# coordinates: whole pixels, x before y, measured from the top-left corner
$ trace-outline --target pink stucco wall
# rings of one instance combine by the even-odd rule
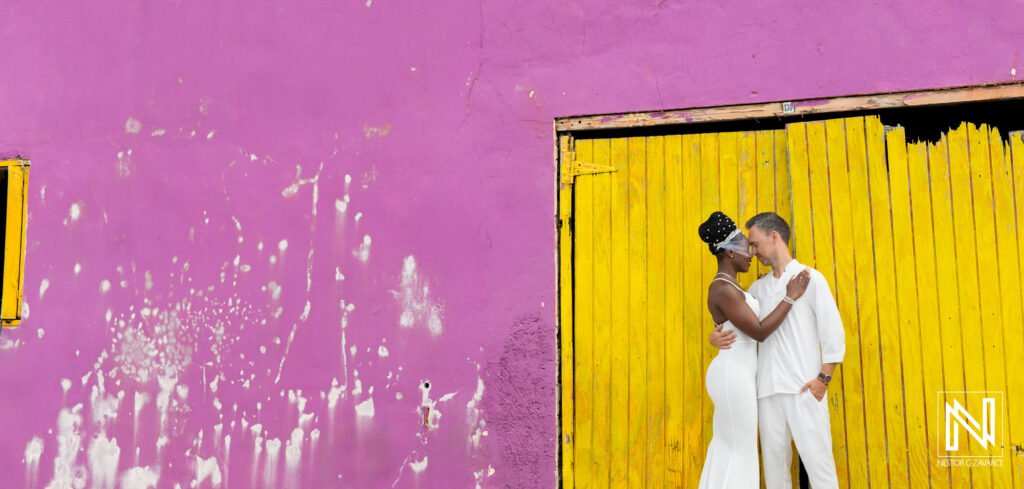
[[[391,0],[76,2],[37,0],[4,3],[0,46],[0,155],[31,158],[25,321],[0,335],[0,474],[3,487],[328,487],[351,488],[555,487],[557,478],[553,118],[564,115],[662,109],[1009,81],[1024,43],[1024,15],[1020,2],[865,3],[861,2],[396,2]]]

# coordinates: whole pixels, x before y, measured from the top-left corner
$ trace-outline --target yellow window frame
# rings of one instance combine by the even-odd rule
[[[0,161],[0,168],[8,172],[7,201],[4,254],[3,259],[3,276],[0,285],[1,296],[0,301],[0,327],[14,327],[20,324],[23,293],[27,221],[27,193],[30,162],[25,159],[16,158]]]

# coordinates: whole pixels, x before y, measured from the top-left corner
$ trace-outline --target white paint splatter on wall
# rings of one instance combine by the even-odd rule
[[[135,467],[126,471],[121,478],[121,489],[156,489],[159,479],[159,473],[149,467]]]
[[[360,245],[357,250],[353,251],[353,255],[363,262],[367,262],[369,258],[371,244],[372,240],[369,235],[364,235],[363,241]]]
[[[101,432],[91,441],[88,450],[88,458],[91,475],[92,488],[101,489],[114,489],[117,477],[120,453],[120,449],[116,440],[107,438],[105,434]]]
[[[428,462],[428,457],[424,456],[423,460],[410,462],[411,456],[410,454],[403,462],[401,466],[397,477],[390,487],[394,488],[401,479],[405,467],[408,465],[415,475],[422,473],[427,468]]]
[[[334,378],[332,381],[332,385],[328,394],[327,395],[328,402],[328,406],[331,410],[337,405],[338,401],[343,395],[345,391],[345,386],[338,383],[338,379]]]
[[[47,489],[82,488],[85,484],[86,474],[84,470],[78,463],[78,454],[81,449],[81,435],[80,430],[82,422],[81,412],[83,405],[79,403],[70,409],[66,408],[59,411],[57,423],[58,431],[57,436],[58,452],[54,460],[54,473],[52,481],[47,485]]]
[[[417,474],[423,472],[427,468],[428,464],[428,457],[424,456],[422,460],[414,462],[410,462],[409,466],[412,471]]]
[[[27,488],[35,488],[37,484],[39,467],[39,462],[44,449],[44,442],[40,437],[36,436],[31,439],[26,445],[24,456],[24,462],[26,466],[26,473],[25,480]]]
[[[475,448],[479,447],[481,437],[487,435],[485,428],[486,424],[484,420],[480,419],[480,404],[484,390],[484,383],[478,376],[477,383],[477,388],[472,399],[467,404],[467,420],[470,432],[470,444]]]
[[[196,455],[196,471],[195,480],[192,487],[198,487],[205,481],[209,479],[214,488],[220,487],[222,482],[222,474],[219,466],[216,457],[212,456],[205,459]]]
[[[138,134],[141,129],[141,122],[133,117],[129,117],[125,123],[125,132],[131,134]]]
[[[391,125],[390,122],[386,122],[384,125],[375,127],[375,126],[364,125],[364,136],[366,139],[387,137],[390,133],[391,129]],[[369,0],[366,5],[369,6]]]
[[[292,431],[290,439],[286,442],[285,455],[286,462],[285,487],[291,489],[299,489],[299,470],[302,457],[302,450],[305,434],[303,428],[296,428]]]
[[[372,396],[358,404],[355,408],[357,416],[364,417],[373,417],[375,413],[374,402]]]
[[[119,151],[117,154],[117,163],[116,167],[118,176],[123,178],[131,175],[134,169],[132,154],[132,150],[128,149],[127,151]]]
[[[442,331],[441,307],[430,300],[429,284],[419,274],[414,256],[408,255],[404,261],[399,290],[392,292],[400,303],[401,311],[399,322],[402,327],[411,327],[418,324],[425,325],[433,335],[438,336]]]
[[[277,470],[279,463],[279,458],[281,445],[281,441],[276,438],[266,440],[265,447],[266,451],[265,458],[265,470],[263,479],[263,483],[268,487],[277,487]]]

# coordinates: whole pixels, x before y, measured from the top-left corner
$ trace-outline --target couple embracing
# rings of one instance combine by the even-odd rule
[[[716,211],[699,227],[699,234],[717,260],[718,270],[709,287],[707,305],[717,326],[708,340],[720,350],[706,371],[706,388],[714,406],[712,439],[708,448],[699,485],[702,489],[754,489],[759,488],[758,433],[760,437],[766,489],[791,489],[791,441],[795,443],[814,489],[839,488],[833,455],[826,393],[834,370],[845,355],[845,336],[838,309],[823,274],[792,259],[788,246],[790,227],[780,216],[770,212],[758,214],[746,223],[749,239],[727,215]],[[753,283],[748,293],[738,283],[736,274],[748,272],[753,255],[773,270]]]

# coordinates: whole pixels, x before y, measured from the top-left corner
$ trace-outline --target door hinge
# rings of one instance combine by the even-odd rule
[[[565,152],[566,159],[562,164],[561,175],[561,182],[564,184],[572,185],[576,176],[617,171],[617,167],[577,161],[574,150]]]

